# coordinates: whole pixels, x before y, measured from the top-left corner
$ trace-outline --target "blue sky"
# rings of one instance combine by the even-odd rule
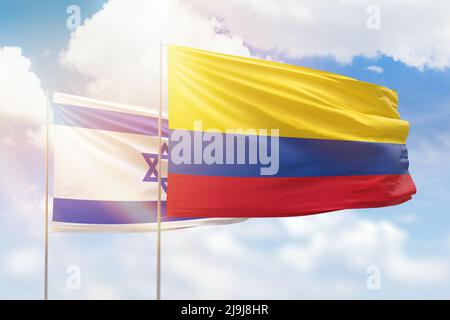
[[[136,1],[128,5],[118,0],[91,21],[83,24],[77,39],[66,27],[66,8],[73,4],[80,5],[83,22],[101,10],[105,1],[16,1],[0,0],[0,47],[20,47],[22,56],[31,62],[29,71],[40,79],[40,89],[95,96],[102,99],[144,104],[153,100],[139,97],[145,92],[127,71],[148,70],[150,82],[158,64],[130,60],[126,47],[152,51],[152,46],[145,47],[142,40],[153,41],[165,19],[189,26],[189,17],[193,15],[192,30],[179,31],[173,22],[164,38],[185,40],[193,46],[212,46],[237,54],[251,54],[346,75],[392,88],[398,92],[400,114],[412,124],[408,142],[410,167],[418,192],[413,200],[399,206],[293,219],[271,219],[251,221],[238,225],[172,232],[163,235],[164,251],[163,296],[177,298],[247,298],[450,298],[450,204],[450,173],[448,164],[450,159],[450,71],[445,61],[446,48],[438,48],[429,57],[425,54],[414,60],[414,54],[444,42],[430,37],[430,44],[415,43],[414,35],[400,29],[391,31],[401,41],[403,33],[409,35],[398,51],[384,40],[391,32],[376,36],[370,46],[361,39],[361,47],[341,53],[343,48],[324,43],[310,51],[282,42],[266,45],[271,38],[296,39],[296,20],[278,31],[276,14],[268,20],[278,34],[257,34],[238,17],[242,10],[224,5],[210,8],[204,1],[194,1],[189,9],[172,1],[159,12],[150,12],[160,7]],[[56,234],[51,236],[51,298],[153,298],[154,235],[148,234]],[[0,234],[0,298],[40,298],[42,290],[42,222],[40,213],[43,184],[43,149],[33,145],[2,145],[2,163],[9,166],[1,171],[10,183],[0,190],[0,220],[4,230]],[[2,113],[2,123],[9,123],[1,133],[5,137],[27,129],[39,131],[39,123],[11,113]],[[78,292],[65,289],[66,267],[73,264],[82,266],[84,288]],[[379,265],[385,271],[382,290],[372,291],[365,287],[368,264]],[[133,13],[132,5],[149,9],[149,16],[136,22],[127,20]],[[318,16],[328,14],[307,3],[296,12],[308,21],[308,11]],[[325,38],[331,30],[320,33],[321,23],[321,19],[308,25],[298,25]],[[331,242],[335,237],[342,239],[343,247],[319,245],[321,238]],[[402,8],[381,3],[382,12],[402,14]],[[361,234],[362,244],[353,247],[347,233]],[[341,12],[353,12],[360,7],[334,5]],[[114,96],[123,83],[121,77],[130,82],[130,88]],[[220,38],[213,27],[222,24],[228,32]],[[142,28],[128,38],[123,35],[142,22]],[[426,13],[433,9],[424,1],[418,8]],[[264,17],[270,10],[255,13],[255,20]],[[370,71],[368,66],[382,67],[381,73]],[[363,260],[352,263],[347,261],[359,256]],[[120,69],[118,62],[129,65],[128,69]],[[334,21],[327,22],[327,30],[332,29]],[[212,29],[201,36],[198,30]],[[362,38],[355,32],[354,43]],[[23,142],[24,136],[12,138]],[[302,259],[314,261],[309,266]],[[432,64],[441,60],[439,67]]]

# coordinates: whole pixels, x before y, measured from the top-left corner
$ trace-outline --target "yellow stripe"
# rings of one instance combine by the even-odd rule
[[[176,46],[168,46],[169,96],[169,128],[194,130],[194,121],[201,120],[204,131],[213,128],[224,132],[228,129],[280,129],[280,136],[289,137],[399,143],[405,143],[409,128],[408,122],[400,119],[397,109],[397,93],[388,88],[360,81],[344,76],[306,68],[273,62],[214,53],[200,50]]]

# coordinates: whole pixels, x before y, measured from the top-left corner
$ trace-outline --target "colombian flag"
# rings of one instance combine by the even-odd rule
[[[175,217],[273,217],[306,215],[351,208],[365,208],[397,205],[410,199],[417,190],[408,171],[409,162],[405,144],[409,129],[408,121],[401,120],[397,110],[398,98],[396,92],[388,88],[360,81],[341,75],[279,63],[216,53],[176,46],[168,46],[168,91],[170,150],[179,152],[176,162],[172,152],[169,161],[168,186],[168,215]],[[180,151],[179,142],[191,138],[193,146]],[[268,158],[275,162],[268,168]],[[263,174],[265,168],[270,174]]]

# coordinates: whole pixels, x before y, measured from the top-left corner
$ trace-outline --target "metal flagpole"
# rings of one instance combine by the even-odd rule
[[[50,106],[52,102],[52,95],[50,91],[47,91],[46,121],[46,136],[45,159],[45,244],[44,279],[44,300],[48,300],[48,221],[49,199],[49,122]]]
[[[156,280],[156,300],[161,300],[161,179],[161,166],[162,156],[161,152],[162,146],[162,98],[163,94],[162,79],[163,49],[163,45],[160,41],[160,68],[159,72],[160,76],[159,93],[159,106],[158,129],[158,187],[157,216],[157,253]]]

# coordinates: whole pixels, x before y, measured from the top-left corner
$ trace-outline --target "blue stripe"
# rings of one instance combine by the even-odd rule
[[[293,138],[279,137],[279,172],[273,177],[308,177],[331,176],[372,175],[387,174],[403,174],[408,173],[409,162],[406,146],[401,144],[348,141]],[[215,164],[211,165],[203,164],[176,164],[172,162],[174,155],[169,156],[169,173],[214,176],[243,177],[260,177],[261,164],[248,164],[248,139],[244,148],[247,155],[246,164]],[[179,142],[174,142],[169,139],[169,150],[173,151],[173,147]],[[224,142],[222,147],[225,160],[226,148]],[[224,141],[229,134],[221,134]],[[203,149],[209,142],[203,142]],[[189,131],[189,132],[193,140],[193,132]],[[192,142],[191,154],[193,155],[193,144]],[[250,136],[244,136],[246,140]]]
[[[54,104],[54,124],[68,126],[121,132],[154,136],[158,136],[158,118],[120,112],[69,105]],[[167,119],[162,119],[162,137],[168,137],[168,123]]]
[[[123,224],[146,223],[157,223],[157,201],[108,201],[86,200],[55,198],[53,200],[53,222],[75,223],[88,224]],[[162,222],[186,220],[193,220],[184,218],[169,218],[166,214],[166,201],[161,202]]]

